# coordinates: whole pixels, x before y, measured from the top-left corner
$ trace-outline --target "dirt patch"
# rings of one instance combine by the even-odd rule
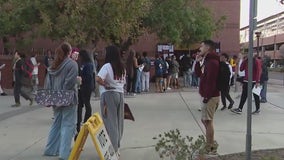
[[[277,149],[261,150],[253,151],[252,154],[251,160],[284,160],[284,148],[280,148],[282,149]],[[208,160],[245,160],[246,158],[246,154],[244,153],[238,153],[234,154],[224,155],[212,158],[208,158]]]

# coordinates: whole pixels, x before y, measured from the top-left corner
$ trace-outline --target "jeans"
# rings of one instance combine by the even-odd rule
[[[142,72],[142,91],[149,91],[149,86],[150,76],[150,72]]]
[[[136,76],[135,89],[136,94],[137,93],[140,93],[141,91],[141,81],[142,71],[141,71],[138,69],[136,69],[136,74],[137,72]]]
[[[260,94],[262,102],[263,101],[267,101],[266,97],[267,89],[267,81],[264,81],[262,84],[262,89]]]
[[[194,72],[192,75],[192,81],[191,85],[195,87],[198,87],[199,85],[199,81],[197,76]]]
[[[192,78],[191,75],[191,69],[187,70],[189,71],[183,71],[183,77],[184,83],[184,87],[189,87],[191,84],[192,79],[190,78]]]
[[[49,132],[48,138],[46,146],[44,153],[44,155],[49,156],[59,156],[59,158],[66,160],[68,160],[69,155],[71,150],[71,146],[75,132],[77,117],[77,105],[73,105],[71,106],[54,108],[54,116],[55,118],[53,123]]]

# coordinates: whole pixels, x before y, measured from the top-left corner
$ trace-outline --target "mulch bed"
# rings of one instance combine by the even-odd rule
[[[282,149],[277,149],[261,150],[253,151],[252,153],[251,160],[284,160],[284,148],[280,148]],[[238,153],[234,154],[224,155],[212,158],[208,158],[208,160],[245,160],[246,158],[246,154],[244,153]]]

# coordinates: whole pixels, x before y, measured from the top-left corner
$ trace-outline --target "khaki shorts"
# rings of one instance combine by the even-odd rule
[[[219,97],[213,97],[209,99],[208,103],[203,103],[203,105],[201,109],[201,113],[202,115],[201,119],[204,120],[213,120],[214,116],[214,114],[218,106],[219,101]]]

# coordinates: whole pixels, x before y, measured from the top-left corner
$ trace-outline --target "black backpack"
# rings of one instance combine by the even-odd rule
[[[144,59],[143,57],[143,63],[144,65],[143,72],[149,72],[151,67],[151,64],[150,59],[145,57]]]

